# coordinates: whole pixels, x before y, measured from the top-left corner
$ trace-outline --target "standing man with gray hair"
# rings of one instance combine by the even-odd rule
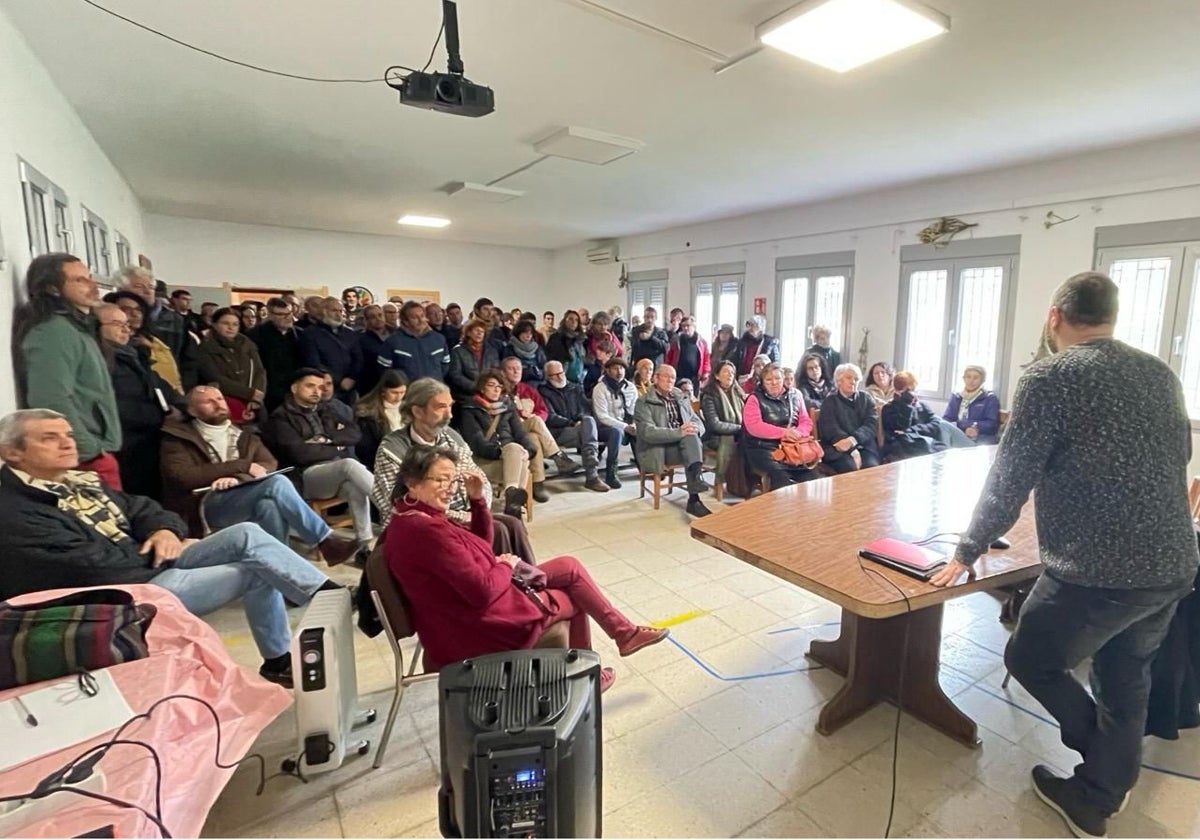
[[[182,370],[185,342],[191,341],[187,336],[187,325],[182,315],[171,307],[163,305],[163,300],[156,295],[154,275],[137,265],[127,265],[113,276],[116,285],[137,295],[150,309],[146,322],[153,333],[167,346]],[[193,383],[184,382],[184,388],[189,388]]]
[[[1062,778],[1046,765],[1035,766],[1032,774],[1035,793],[1060,815],[1077,837],[1104,837],[1108,819],[1121,810],[1138,777],[1150,686],[1150,667],[1180,600],[1193,589],[1199,558],[1188,498],[1187,465],[1191,455],[1191,428],[1181,383],[1165,362],[1113,338],[1120,290],[1103,274],[1085,271],[1066,280],[1053,295],[1047,326],[1057,352],[1028,366],[1018,385],[1011,415],[972,520],[952,560],[931,582],[940,586],[952,585],[1016,521],[1031,492],[1036,492],[1037,539],[1044,570],[1024,604],[1004,655],[1009,671],[1059,723],[1062,743],[1083,758],[1070,777]],[[1091,694],[1076,680],[1072,669],[1091,658]]]

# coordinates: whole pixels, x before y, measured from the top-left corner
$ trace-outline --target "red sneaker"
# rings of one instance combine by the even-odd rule
[[[616,681],[616,677],[615,670],[611,667],[604,667],[601,669],[600,682],[600,690],[601,694],[605,693]]]
[[[618,643],[618,651],[622,657],[628,656],[646,647],[660,642],[668,637],[670,633],[669,629],[644,626],[636,626],[630,636]]]

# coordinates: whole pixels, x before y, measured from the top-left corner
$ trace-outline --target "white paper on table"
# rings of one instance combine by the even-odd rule
[[[88,696],[80,690],[77,678],[71,677],[34,691],[19,695],[20,704],[11,698],[0,703],[0,743],[5,747],[0,753],[0,771],[14,767],[36,758],[94,738],[115,729],[135,715],[109,673],[105,669],[92,672],[99,691],[95,696]],[[26,720],[25,708],[38,720],[38,727],[30,726]]]

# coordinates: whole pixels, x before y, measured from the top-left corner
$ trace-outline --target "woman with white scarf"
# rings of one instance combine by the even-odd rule
[[[960,392],[953,394],[943,415],[944,419],[954,424],[977,444],[990,444],[998,442],[1000,425],[999,420],[1000,404],[997,395],[983,387],[987,377],[986,369],[978,365],[968,365],[964,370],[963,376],[964,388]]]

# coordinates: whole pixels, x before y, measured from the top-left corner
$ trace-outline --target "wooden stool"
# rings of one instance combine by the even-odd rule
[[[332,528],[348,528],[353,526],[353,518],[349,513],[333,516],[327,515],[330,509],[347,504],[346,500],[336,497],[322,499],[308,500],[311,509],[319,516]]]
[[[639,483],[640,489],[639,498],[645,498],[647,490],[647,483],[651,483],[651,494],[653,498],[653,509],[658,510],[660,506],[660,499],[663,494],[663,479],[666,478],[666,494],[668,495],[677,487],[684,486],[676,483],[676,470],[683,470],[682,465],[666,465],[661,473],[650,474],[639,471]]]

